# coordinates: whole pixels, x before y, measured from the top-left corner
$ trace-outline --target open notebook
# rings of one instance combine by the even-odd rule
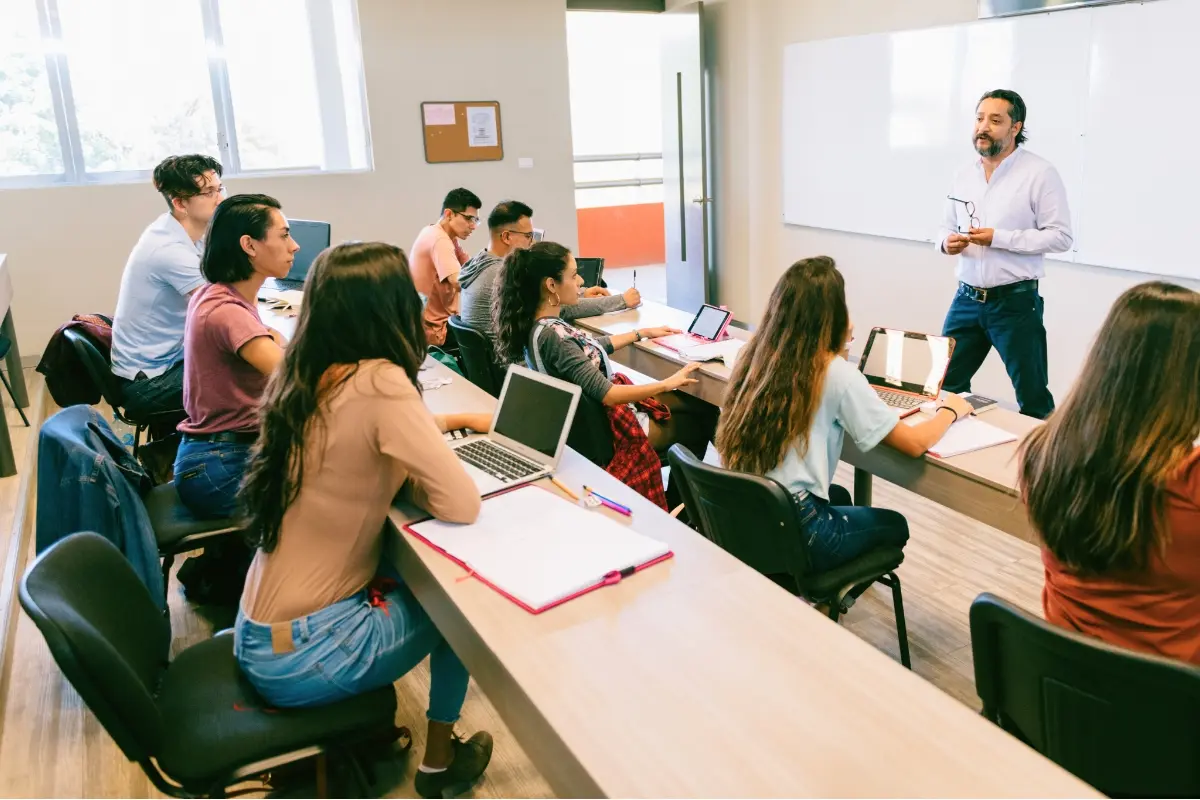
[[[463,565],[489,586],[532,613],[541,612],[602,586],[613,584],[639,570],[672,556],[668,546],[630,530],[598,511],[586,509],[534,484],[489,497],[483,503],[479,520],[468,526],[429,520],[405,526],[407,530],[459,564]]]
[[[1016,441],[1019,436],[972,417],[968,417],[954,423],[937,443],[928,450],[929,454],[941,458],[947,458]]]

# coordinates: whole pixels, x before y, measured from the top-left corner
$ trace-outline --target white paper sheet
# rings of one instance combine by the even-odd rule
[[[498,145],[498,135],[495,108],[490,106],[482,107],[467,107],[466,112],[469,130],[469,147],[494,147]]]
[[[1019,436],[972,417],[968,417],[953,424],[942,438],[928,451],[932,455],[943,458],[947,458],[1016,441]]]
[[[471,525],[457,525],[431,520],[411,526],[414,531],[461,562],[494,585],[537,611],[599,583],[609,574],[647,563],[669,553],[669,547],[620,524],[598,511],[588,510],[533,484],[485,500],[479,519]]]

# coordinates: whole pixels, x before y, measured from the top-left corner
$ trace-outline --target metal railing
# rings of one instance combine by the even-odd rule
[[[648,178],[638,178],[592,181],[576,181],[575,190],[649,186],[654,185],[661,185],[664,180],[660,177],[650,177]],[[662,153],[631,153],[633,154],[597,155],[574,155],[574,163],[597,163],[662,160]]]

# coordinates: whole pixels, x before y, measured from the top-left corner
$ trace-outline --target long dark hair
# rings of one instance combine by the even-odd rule
[[[798,440],[801,455],[807,451],[810,429],[821,399],[829,359],[844,349],[849,331],[849,314],[845,297],[844,280],[832,258],[822,256],[801,260],[792,265],[776,283],[760,328],[738,357],[724,400],[715,443],[728,469],[761,475],[779,465],[792,443]]]
[[[277,546],[284,513],[298,496],[303,480],[306,442],[315,443],[323,432],[322,408],[353,377],[361,360],[384,359],[401,367],[420,392],[418,371],[425,355],[425,337],[421,320],[422,309],[403,250],[385,243],[349,243],[327,249],[317,256],[308,276],[296,333],[286,350],[283,363],[270,380],[260,414],[260,432],[239,497],[243,518],[251,543],[270,553]]]
[[[525,250],[513,250],[505,258],[496,279],[492,303],[493,326],[496,336],[496,352],[501,360],[510,363],[523,361],[526,347],[535,322],[535,314],[541,303],[543,286],[546,279],[561,280],[571,254],[565,246],[551,242],[540,242]]]
[[[1087,575],[1145,567],[1154,551],[1163,552],[1171,535],[1165,524],[1166,488],[1200,435],[1200,293],[1166,282],[1148,282],[1129,289],[1115,303],[1101,329],[1071,393],[1046,424],[1032,431],[1022,445],[1020,456],[1020,485],[1031,519],[1048,549],[1068,568]]]
[[[277,210],[281,208],[279,201],[270,196],[261,194],[238,194],[223,200],[218,206],[209,223],[205,237],[205,247],[200,266],[203,276],[211,283],[232,283],[245,280],[253,274],[254,270],[248,255],[241,245],[241,237],[246,234],[259,241],[264,241],[271,226],[273,209]]]

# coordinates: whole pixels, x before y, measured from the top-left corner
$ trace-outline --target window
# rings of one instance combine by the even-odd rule
[[[142,179],[167,154],[199,152],[221,159],[227,176],[250,173],[370,169],[371,157],[355,0],[0,0],[0,187]]]
[[[43,56],[38,15],[33,3],[10,2],[3,8],[3,22],[0,26],[0,180],[20,176],[35,176],[63,172],[63,163],[46,60]]]

